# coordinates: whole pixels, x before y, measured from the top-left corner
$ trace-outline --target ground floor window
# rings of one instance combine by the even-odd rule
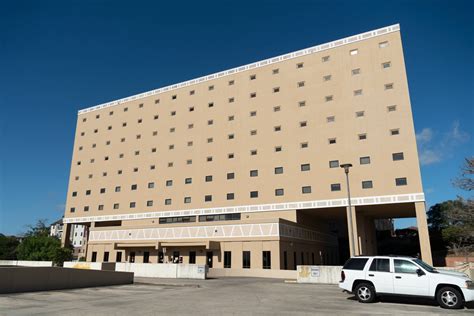
[[[109,260],[109,252],[104,252],[104,255],[103,262],[108,262]]]
[[[297,268],[297,256],[295,251],[293,254],[293,255],[294,270],[298,269]]]
[[[164,254],[161,250],[158,254],[158,263],[164,263]]]
[[[194,251],[190,251],[189,254],[189,264],[195,264],[196,262],[196,252]]]
[[[130,256],[129,261],[130,263],[134,263],[135,261],[135,252],[131,251],[133,252],[130,252]]]
[[[224,251],[224,268],[231,268],[231,252],[229,251]]]
[[[206,253],[206,261],[209,268],[212,268],[213,266],[213,253],[214,252],[210,251]]]
[[[263,269],[271,269],[271,252],[269,251],[263,251],[262,255],[263,263]]]
[[[145,251],[143,257],[143,263],[149,263],[149,252],[147,251]]]
[[[284,251],[283,255],[284,265],[284,270],[287,270],[288,268],[288,264],[287,251]]]
[[[116,262],[121,262],[122,260],[122,252],[117,252],[116,255]]]
[[[244,269],[249,269],[251,266],[251,255],[250,251],[243,251],[243,263],[242,265]]]
[[[97,260],[97,252],[93,251],[95,252],[92,252],[91,262],[96,262]]]
[[[179,263],[180,252],[178,251],[173,251],[173,255],[172,262],[175,263]]]

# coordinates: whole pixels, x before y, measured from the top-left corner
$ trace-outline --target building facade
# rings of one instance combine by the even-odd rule
[[[87,261],[168,262],[205,263],[214,268],[233,269],[293,269],[299,264],[337,264],[348,256],[350,248],[356,254],[376,253],[375,220],[399,217],[416,217],[419,225],[421,254],[426,261],[431,261],[423,192],[399,25],[387,27],[261,61],[82,110],[78,114],[67,201],[64,220],[66,235],[70,234],[71,225],[79,224],[88,226]],[[352,209],[348,208],[346,178],[341,163],[351,163],[350,182]],[[353,216],[352,234],[348,234],[348,212]]]

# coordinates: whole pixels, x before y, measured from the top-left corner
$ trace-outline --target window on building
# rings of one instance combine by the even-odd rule
[[[394,84],[393,83],[389,83],[384,85],[385,90],[389,90],[394,88]]]
[[[307,125],[307,121],[303,121],[299,123],[299,126],[302,127],[306,127]]]
[[[207,143],[212,143],[213,142],[213,138],[207,138]]]
[[[359,75],[361,72],[360,68],[355,68],[357,69],[352,69],[351,72],[352,75]]]
[[[212,162],[213,161],[213,157],[212,156],[208,156],[206,159],[207,162]]]
[[[404,178],[397,178],[395,179],[396,185],[397,186],[406,186],[407,184],[407,178],[403,177]]]
[[[171,205],[172,203],[172,199],[168,198],[169,199],[165,199],[165,205]]]
[[[358,53],[358,49],[352,49],[354,50],[350,50],[350,54],[351,56],[359,54]]]
[[[390,112],[396,111],[397,106],[395,105],[389,105],[391,106],[387,106],[387,111]]]
[[[384,69],[392,67],[391,66],[391,62],[389,61],[390,62],[386,62],[382,63],[382,68]]]
[[[86,190],[86,195],[90,195],[91,194],[91,190]]]
[[[329,140],[328,138],[328,143],[331,144],[336,144],[336,138],[330,138]]]
[[[72,196],[75,197],[77,196],[77,191],[73,191],[75,192],[72,192]]]
[[[231,268],[231,251],[224,251],[224,268]]]
[[[234,137],[234,134],[228,134],[228,139],[230,140],[234,139],[235,135]]]
[[[355,113],[357,118],[364,117],[365,116],[365,112],[363,111],[358,111]]]
[[[280,87],[274,87],[273,89],[273,93],[277,93],[280,92]]]
[[[392,156],[393,161],[397,161],[404,160],[404,153],[402,152],[398,152],[400,153],[393,153]]]
[[[234,85],[235,83],[235,81],[233,80],[232,80],[228,81],[228,83],[229,87],[230,85]]]
[[[212,200],[212,195],[205,195],[205,200],[204,198],[205,202],[211,202]]]
[[[213,176],[212,175],[208,175],[206,176],[205,177],[205,182],[212,182],[213,178]]]
[[[97,260],[97,252],[95,251],[93,251],[91,257],[91,262],[96,262]]]
[[[257,135],[257,130],[251,130],[250,133],[251,136],[253,136]]]
[[[366,140],[367,138],[367,134],[359,134],[358,137],[359,140]]]
[[[273,69],[272,72],[272,74],[278,74],[279,73],[279,69],[277,68],[278,69]]]
[[[333,101],[333,96],[331,95],[327,96],[325,96],[325,101],[328,102]]]
[[[389,42],[387,41],[383,41],[385,42],[380,42],[379,44],[379,48],[385,48],[389,46]]]
[[[257,94],[255,93],[257,92],[253,92],[251,93],[250,94],[250,98],[255,98]]]
[[[113,206],[113,209],[119,209],[119,203],[115,203]]]
[[[148,207],[154,206],[153,205],[153,201],[152,200],[148,200],[146,204],[147,206]]]
[[[306,142],[302,142],[304,143],[300,143],[300,148],[303,149],[308,148],[308,143]]]
[[[255,117],[257,114],[257,112],[255,111],[251,111],[250,114],[251,117]]]
[[[365,180],[367,181],[362,181],[362,188],[365,189],[369,189],[373,188],[373,184],[371,180]]]
[[[258,191],[250,191],[250,198],[258,198]]]
[[[331,191],[340,191],[341,189],[341,184],[337,183],[333,184],[331,184]]]
[[[274,148],[275,152],[281,152],[282,150],[282,146],[275,146],[275,150]]]
[[[129,208],[135,208],[136,206],[136,202],[130,202],[129,206],[131,207]]]
[[[88,212],[89,210],[89,206],[84,206],[84,212]]]
[[[70,210],[71,213],[74,213],[75,211],[75,207],[71,207]]]
[[[137,184],[132,184],[131,186],[131,190],[137,190]]]
[[[398,135],[400,134],[399,129],[392,129],[391,128],[390,133],[392,136]]]
[[[274,126],[274,131],[277,132],[281,131],[281,126]]]
[[[250,269],[251,267],[251,252],[249,251],[243,251],[242,256],[243,259],[242,266],[245,269]]]
[[[302,192],[303,194],[307,194],[311,193],[311,186],[303,186],[302,188]]]
[[[187,204],[191,203],[191,197],[184,197],[184,203]]]
[[[213,120],[208,120],[207,123],[209,125],[213,125]]]
[[[228,116],[228,121],[233,121],[234,119],[234,115],[230,116]]]
[[[209,109],[210,108],[214,107],[214,103],[213,102],[209,102],[208,105]]]
[[[234,193],[227,193],[226,196],[227,200],[234,200]]]
[[[122,260],[122,251],[121,253],[120,251],[116,253],[116,262],[121,262]]]
[[[309,171],[310,169],[310,164],[301,164],[300,168],[301,170],[302,171]]]
[[[305,85],[305,81],[301,81],[297,83],[297,86],[298,88],[306,86]]]
[[[195,94],[195,90],[190,90],[189,93],[189,95],[194,95]]]
[[[330,56],[323,56],[322,58],[322,62],[328,62],[330,60]]]
[[[258,150],[254,149],[250,151],[250,155],[255,156],[253,155],[257,155],[257,151]]]
[[[354,96],[358,96],[362,95],[362,89],[356,89],[358,90],[354,90],[353,93]]]
[[[278,188],[280,189],[275,189],[275,196],[283,196],[284,194],[284,189],[282,188]]]
[[[323,76],[323,81],[330,81],[332,77],[332,75],[327,75]]]
[[[366,156],[364,157],[360,157],[360,163],[361,165],[365,164],[369,164],[371,163],[370,156]]]
[[[333,161],[329,161],[329,167],[331,168],[335,168],[339,167],[339,160],[331,160]]]
[[[258,175],[258,170],[250,170],[250,177],[257,177]]]
[[[173,184],[173,180],[167,180],[166,182],[166,186],[172,186]]]
[[[254,74],[252,75],[250,75],[250,80],[255,80],[256,79],[256,75]]]
[[[271,252],[269,251],[263,251],[262,254],[262,265],[263,269],[271,269]]]
[[[192,182],[192,178],[185,178],[185,184],[191,184]]]
[[[273,109],[274,112],[278,112],[282,109],[281,108],[280,106],[277,106],[273,107]]]
[[[104,205],[98,205],[98,209],[99,211],[104,209]]]
[[[229,153],[228,155],[228,159],[234,159],[235,156],[234,153]]]
[[[330,123],[335,122],[335,116],[330,116],[326,118],[327,122]]]
[[[274,170],[274,174],[283,174],[284,169],[282,168],[284,167],[275,167]]]
[[[235,177],[235,173],[227,173],[227,180],[234,179]]]
[[[239,213],[232,213],[228,214],[224,214],[204,215],[200,215],[199,217],[199,221],[202,222],[220,221],[239,220],[241,219],[241,214]]]
[[[233,103],[235,100],[235,98],[231,97],[233,98],[229,98],[228,101],[229,103]]]
[[[163,217],[159,218],[159,224],[166,224],[181,223],[196,222],[196,216],[180,216],[176,217]]]
[[[209,87],[208,85],[208,90],[210,91],[214,90],[214,85],[210,85]]]

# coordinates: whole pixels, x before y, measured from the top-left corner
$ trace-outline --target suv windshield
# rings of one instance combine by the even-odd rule
[[[422,267],[429,272],[436,272],[436,269],[435,269],[431,266],[423,261],[417,258],[418,259],[413,259],[413,261]]]

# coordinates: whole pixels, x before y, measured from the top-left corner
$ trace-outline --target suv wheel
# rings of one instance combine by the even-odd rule
[[[459,290],[456,289],[452,287],[444,287],[437,291],[436,297],[437,301],[442,308],[453,309],[458,309],[462,307],[463,305],[463,297]]]
[[[356,286],[356,287],[354,292],[359,302],[364,303],[370,303],[374,301],[376,296],[375,289],[370,283],[361,283]]]

